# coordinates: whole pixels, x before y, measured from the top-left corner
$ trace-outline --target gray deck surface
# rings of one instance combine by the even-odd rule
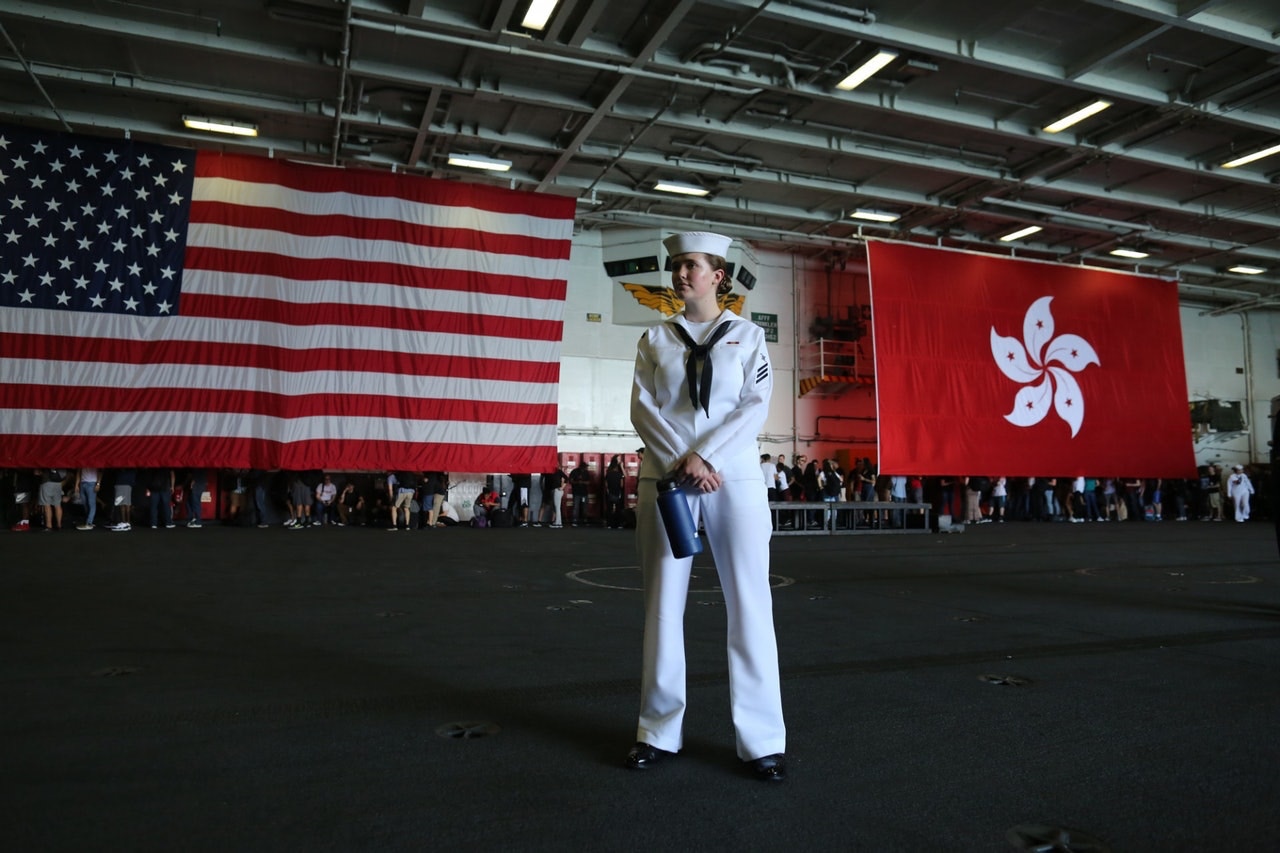
[[[631,533],[596,529],[432,530],[390,535],[380,530],[189,529],[6,534],[0,576],[0,669],[4,847],[13,851],[171,850],[732,850],[1003,851],[1017,826],[1068,827],[1074,851],[1280,850],[1280,563],[1269,524],[988,524],[957,535],[775,538],[772,548],[791,778],[773,787],[746,777],[732,752],[721,601],[709,560],[700,557],[687,617],[690,689],[685,752],[642,774],[620,768],[634,735],[642,617]]]

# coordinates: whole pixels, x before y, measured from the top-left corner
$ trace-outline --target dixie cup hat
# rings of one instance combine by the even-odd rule
[[[732,241],[731,237],[709,232],[695,231],[674,234],[664,239],[663,244],[671,257],[693,252],[703,253],[720,257],[726,257]]]

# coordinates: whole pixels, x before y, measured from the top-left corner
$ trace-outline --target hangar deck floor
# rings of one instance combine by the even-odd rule
[[[1272,528],[1265,524],[986,525],[957,536],[775,538],[772,551],[791,774],[785,785],[767,786],[745,776],[733,754],[720,601],[711,564],[700,557],[687,612],[690,703],[684,754],[641,774],[620,767],[634,734],[642,617],[639,578],[630,533],[596,529],[433,530],[391,535],[376,530],[189,529],[8,535],[0,578],[0,687],[3,691],[4,835],[10,850],[737,850],[1000,851],[1049,827],[1067,827],[1072,850],[1160,851],[1273,850],[1280,833],[1280,572]]]

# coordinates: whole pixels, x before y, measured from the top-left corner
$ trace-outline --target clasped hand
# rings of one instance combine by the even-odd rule
[[[702,457],[695,453],[689,453],[678,461],[672,471],[673,478],[683,486],[690,486],[704,493],[710,493],[715,491],[723,484],[720,476]]]

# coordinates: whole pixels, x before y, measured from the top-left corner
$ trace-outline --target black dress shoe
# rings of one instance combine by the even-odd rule
[[[625,760],[625,766],[629,769],[641,770],[649,768],[662,759],[675,754],[657,748],[642,742],[637,742],[629,751]]]
[[[749,762],[754,776],[758,779],[770,782],[780,782],[786,779],[785,755],[779,753],[758,758]]]

